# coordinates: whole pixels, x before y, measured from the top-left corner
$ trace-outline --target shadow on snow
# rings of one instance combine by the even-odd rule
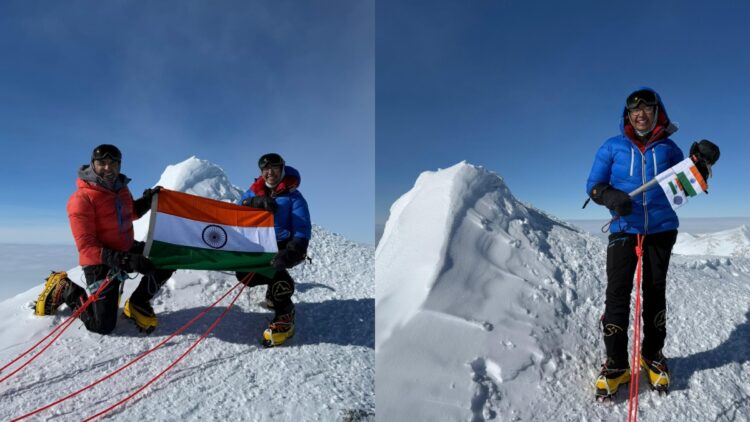
[[[325,343],[341,345],[363,346],[374,349],[374,298],[352,299],[330,300],[314,303],[296,303],[295,335],[286,347]],[[258,345],[264,331],[274,316],[273,311],[261,312],[248,312],[234,306],[211,333],[210,337],[237,344]],[[158,314],[160,326],[154,334],[161,337],[170,335],[203,311],[203,306]],[[181,337],[188,334],[200,336],[227,307],[218,305],[180,334]],[[120,317],[116,330],[109,336],[120,337],[146,337],[137,331],[131,322]]]
[[[735,328],[727,339],[715,348],[684,357],[676,357],[669,360],[672,371],[675,376],[671,382],[670,391],[684,390],[688,388],[690,379],[694,373],[715,368],[718,368],[731,363],[736,363],[740,364],[750,361],[750,309],[746,314],[746,320]]]

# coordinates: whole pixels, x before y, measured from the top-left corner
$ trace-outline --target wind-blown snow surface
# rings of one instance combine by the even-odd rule
[[[421,174],[413,189],[395,202],[376,252],[376,400],[379,421],[441,420],[570,421],[626,420],[627,416],[627,388],[611,404],[595,403],[593,383],[604,355],[598,321],[603,310],[606,243],[515,199],[501,178],[481,168],[461,162],[449,169]],[[750,413],[750,260],[746,257],[673,257],[668,278],[668,337],[664,353],[669,356],[674,379],[671,394],[665,398],[651,393],[643,380],[640,386],[640,419],[646,421],[748,420]]]
[[[109,415],[116,420],[226,420],[271,421],[366,420],[374,413],[374,307],[373,250],[314,226],[309,253],[313,261],[290,270],[297,282],[297,291],[293,299],[297,304],[296,335],[288,345],[272,349],[259,348],[260,335],[273,315],[258,305],[264,296],[265,286],[247,289],[212,334],[170,372],[123,407]],[[104,336],[87,332],[79,320],[42,356],[21,372],[0,385],[0,420],[8,420],[40,407],[94,381],[118,368],[164,339],[194,317],[237,282],[233,275],[204,271],[177,271],[153,301],[161,326],[150,336],[141,335],[130,322],[121,317],[113,334]],[[173,361],[200,336],[232,300],[228,297],[205,317],[155,352],[113,378],[76,397],[40,414],[43,419],[81,420],[113,404],[150,379]],[[55,317],[35,317],[29,306],[41,290],[40,286],[0,303],[0,365],[4,365],[39,339],[71,313],[63,307]],[[236,191],[216,165],[194,158],[167,168],[158,184],[213,198],[234,199]],[[83,284],[80,266],[69,271],[70,279]],[[137,279],[126,282],[123,298],[127,298],[137,284]],[[145,234],[145,226],[140,225],[137,231],[139,238]]]
[[[713,233],[695,235],[687,233],[679,233],[673,252],[682,255],[704,255],[733,256],[746,257],[750,256],[750,228],[746,224],[736,228]]]

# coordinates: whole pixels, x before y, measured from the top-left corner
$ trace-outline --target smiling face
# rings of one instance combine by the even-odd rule
[[[282,166],[275,166],[267,165],[260,171],[267,185],[273,188],[277,186],[281,182],[282,170]]]
[[[656,105],[646,105],[645,103],[641,103],[636,107],[628,110],[628,118],[633,127],[640,132],[646,132],[652,129],[655,118]]]
[[[120,174],[120,161],[104,158],[106,159],[96,159],[92,161],[93,170],[97,175],[109,183],[113,183]]]

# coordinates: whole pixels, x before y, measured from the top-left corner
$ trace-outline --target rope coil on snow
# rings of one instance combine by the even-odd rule
[[[223,317],[223,316],[234,303],[246,286],[242,283],[249,282],[253,277],[255,273],[249,273],[243,280],[237,283],[226,292],[222,296],[187,323],[153,347],[111,373],[104,376],[86,386],[79,389],[57,400],[14,419],[11,421],[19,421],[39,413],[65,401],[85,391],[114,376],[156,350],[160,348],[170,340],[184,331],[200,319],[225,298],[241,284],[243,284],[240,290],[227,309],[215,322],[209,329],[204,336],[208,334]],[[104,414],[115,407],[128,400],[148,385],[147,384],[130,396],[98,414],[91,417],[90,420]],[[160,374],[149,382],[149,384],[154,381],[178,362],[204,338],[202,336],[193,346],[176,361]]]
[[[76,318],[80,316],[90,304],[97,300],[102,291],[109,285],[110,281],[108,276],[99,286],[96,292],[89,296],[85,302],[77,309],[62,323],[56,327],[48,334],[20,355],[4,366],[0,368],[0,372],[31,352],[48,338],[60,330],[60,332],[45,346],[41,350],[22,365],[4,377],[0,379],[0,384],[27,366],[47,350],[72,324]]]

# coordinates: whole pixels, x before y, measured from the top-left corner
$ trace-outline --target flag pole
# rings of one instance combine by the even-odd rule
[[[158,202],[159,192],[157,192],[152,196],[151,203],[149,222],[149,226],[147,234],[146,244],[143,252],[144,256],[148,257],[153,243],[154,230],[158,208]]]
[[[640,194],[649,189],[655,185],[659,182],[657,178],[655,177],[649,181],[633,191],[628,194],[632,198]]]

